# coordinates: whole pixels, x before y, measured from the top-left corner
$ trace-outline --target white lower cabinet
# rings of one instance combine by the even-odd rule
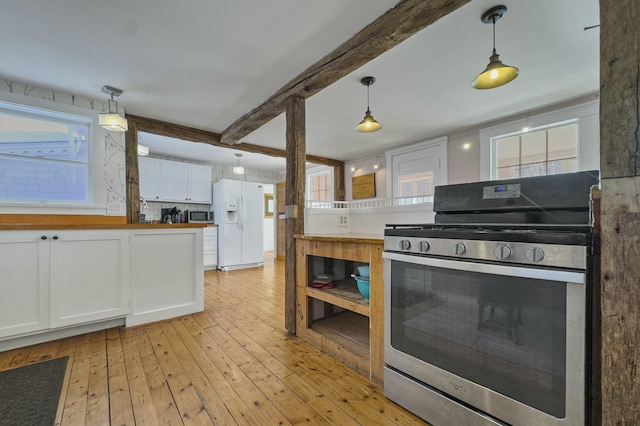
[[[51,238],[51,297],[51,327],[60,327],[126,315],[129,309],[129,235],[128,231],[106,230],[98,231],[70,231],[56,232]]]
[[[217,248],[218,236],[218,228],[214,226],[209,226],[204,228],[203,229],[203,262],[205,270],[210,269],[216,269],[218,262]]]
[[[0,338],[123,316],[129,311],[129,240],[127,231],[110,230],[102,231],[4,231],[0,232]]]
[[[42,240],[43,233],[28,231],[2,231],[0,235],[0,296],[0,338],[47,329],[49,325],[49,245],[48,239]]]

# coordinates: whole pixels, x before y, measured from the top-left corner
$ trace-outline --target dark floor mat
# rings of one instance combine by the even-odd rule
[[[54,424],[61,391],[67,365],[68,357],[63,357],[0,372],[0,426],[42,426]]]

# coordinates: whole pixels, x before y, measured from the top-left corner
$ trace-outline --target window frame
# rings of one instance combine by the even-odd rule
[[[577,125],[577,171],[594,170],[599,170],[600,166],[599,100],[592,100],[598,96],[592,96],[588,102],[582,99],[569,106],[561,107],[534,115],[525,116],[508,121],[504,121],[497,125],[479,130],[481,162],[480,174],[480,181],[497,180],[495,158],[492,145],[492,138],[521,132],[526,122],[530,128],[537,130],[559,123],[575,121]]]
[[[80,107],[59,102],[7,92],[0,92],[0,107],[3,111],[16,112],[20,115],[25,116],[52,118],[67,123],[79,123],[88,125],[87,164],[87,199],[81,202],[67,201],[45,201],[31,202],[24,200],[11,201],[0,199],[0,214],[14,214],[18,213],[35,214],[43,213],[50,214],[88,214],[105,215],[107,208],[107,189],[104,181],[105,165],[105,150],[99,148],[105,139],[107,132],[98,125],[98,117],[99,111]]]
[[[575,119],[567,120],[560,122],[552,123],[548,125],[532,128],[525,132],[521,130],[520,131],[502,135],[497,135],[490,138],[491,148],[491,180],[497,180],[498,178],[498,149],[498,143],[500,140],[512,137],[518,137],[519,149],[520,153],[522,150],[522,136],[531,134],[535,132],[546,131],[571,125],[575,125],[576,129],[575,133],[576,137],[575,143],[576,153],[576,168],[578,168],[579,144],[579,121],[576,117]],[[537,163],[545,163],[548,172],[549,156],[549,152],[548,139],[545,149],[545,161],[541,161]],[[520,169],[524,165],[530,165],[535,163],[522,163],[522,157],[521,154],[517,165]]]
[[[312,178],[315,176],[326,174],[329,176],[329,189],[330,201],[335,201],[335,191],[334,172],[332,167],[326,166],[319,166],[307,170],[306,176],[305,195],[306,201],[313,201],[311,197],[312,193]]]

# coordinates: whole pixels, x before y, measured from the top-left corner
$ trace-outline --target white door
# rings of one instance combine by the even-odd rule
[[[259,183],[247,182],[242,182],[242,199],[241,203],[242,209],[241,215],[242,227],[242,264],[262,263],[264,260],[263,225],[264,207],[264,194],[263,185]]]
[[[63,326],[127,315],[129,308],[129,235],[127,231],[109,230],[111,231],[64,231],[51,233],[51,327]]]
[[[220,215],[216,215],[216,220],[219,224],[218,257],[219,267],[223,268],[227,266],[238,265],[242,263],[242,235],[240,227],[241,222],[240,211],[242,188],[242,182],[240,181],[223,179],[215,184],[214,193],[215,203],[217,204],[216,211],[220,211]],[[231,209],[237,209],[235,212]]]
[[[24,231],[2,231],[0,237],[0,338],[45,329],[49,327],[49,299],[48,295],[49,275],[49,240],[46,232]]]

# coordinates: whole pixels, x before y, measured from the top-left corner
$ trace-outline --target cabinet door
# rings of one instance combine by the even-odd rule
[[[144,198],[147,200],[159,200],[161,195],[161,184],[162,180],[161,175],[162,172],[161,167],[161,160],[145,157],[139,157],[138,161],[139,165],[139,185],[140,197]]]
[[[110,231],[51,231],[51,327],[66,326],[85,322],[117,317],[126,315],[129,310],[129,245],[128,232],[116,230]]]
[[[194,164],[189,164],[189,202],[194,203],[198,203],[211,204],[212,200],[212,170],[210,166]]]
[[[161,199],[168,201],[184,202],[188,200],[188,163],[174,161],[162,160],[162,192]]]
[[[8,336],[37,331],[48,328],[49,324],[49,299],[48,295],[49,275],[49,239],[41,240],[45,233],[26,231],[2,231],[0,237],[0,338]]]

